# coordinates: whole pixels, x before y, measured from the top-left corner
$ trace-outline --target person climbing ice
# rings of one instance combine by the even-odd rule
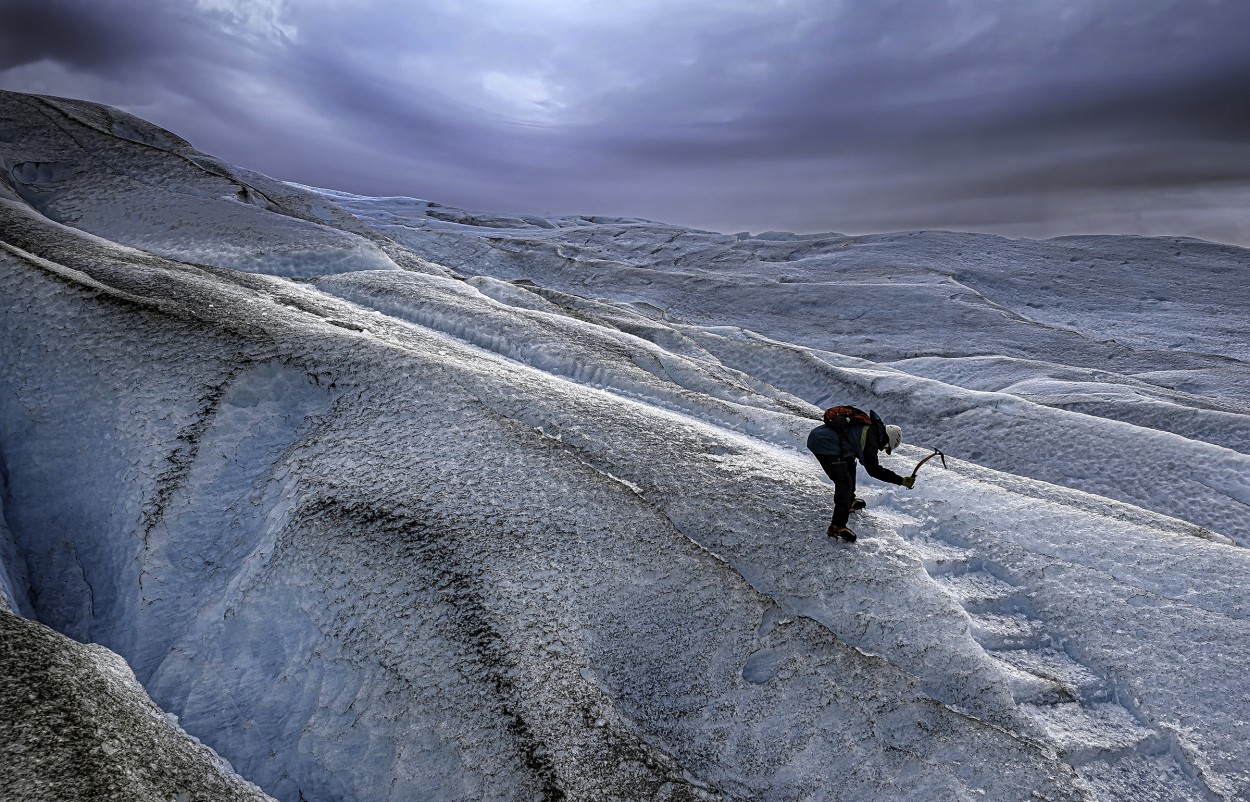
[[[822,424],[810,431],[807,445],[835,486],[834,510],[827,534],[853,543],[856,539],[855,533],[847,527],[850,512],[867,506],[864,501],[856,497],[856,463],[861,462],[869,475],[881,481],[910,488],[914,487],[915,475],[904,477],[879,464],[878,450],[889,454],[901,444],[901,427],[885,424],[875,412],[865,413],[852,406],[836,406],[825,411]]]

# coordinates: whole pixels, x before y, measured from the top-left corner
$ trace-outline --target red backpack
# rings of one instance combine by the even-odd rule
[[[853,424],[859,425],[872,426],[873,421],[869,414],[855,407],[847,405],[841,405],[826,409],[823,415],[823,422],[838,431],[844,431]]]
[[[837,432],[845,439],[849,428],[854,425],[862,425],[868,427],[873,433],[879,448],[884,449],[889,453],[888,442],[888,434],[883,420],[873,411],[866,413],[855,407],[847,405],[826,408],[823,417],[824,423]]]

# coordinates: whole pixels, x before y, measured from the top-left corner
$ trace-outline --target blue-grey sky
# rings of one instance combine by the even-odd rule
[[[638,216],[713,230],[872,231],[941,227],[1034,236],[1092,232],[1182,234],[1250,245],[1250,2],[1241,0],[510,0],[0,0],[0,88],[74,97],[115,105],[170,129],[204,151],[274,177],[370,195],[408,195],[473,209],[522,213]]]

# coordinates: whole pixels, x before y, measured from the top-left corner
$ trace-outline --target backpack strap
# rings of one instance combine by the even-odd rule
[[[867,444],[868,434],[871,427],[865,426],[861,428],[858,446],[858,455],[862,461],[868,450]]]

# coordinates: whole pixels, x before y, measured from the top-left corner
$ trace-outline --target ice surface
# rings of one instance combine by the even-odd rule
[[[1250,515],[1245,308],[1246,251],[1192,241],[1109,238],[1038,242],[936,232],[873,236],[721,235],[632,219],[483,215],[411,199],[373,199],[283,184],[218,163],[168,134],[96,106],[0,93],[0,178],[0,355],[0,452],[3,463],[0,604],[123,656],[160,708],[278,800],[530,799],[1246,799],[1250,783],[1250,699],[1247,695]],[[824,537],[833,492],[802,444],[821,406],[845,401],[902,424],[908,444],[884,462],[905,474],[932,444],[949,453],[948,468],[929,462],[912,492],[863,480],[854,546]]]
[[[95,644],[81,645],[42,625],[0,610],[0,732],[0,792],[6,800],[76,802],[103,800],[176,800],[180,802],[264,802],[271,799],[255,786],[237,775],[228,762],[185,732],[153,703],[121,657]]]

